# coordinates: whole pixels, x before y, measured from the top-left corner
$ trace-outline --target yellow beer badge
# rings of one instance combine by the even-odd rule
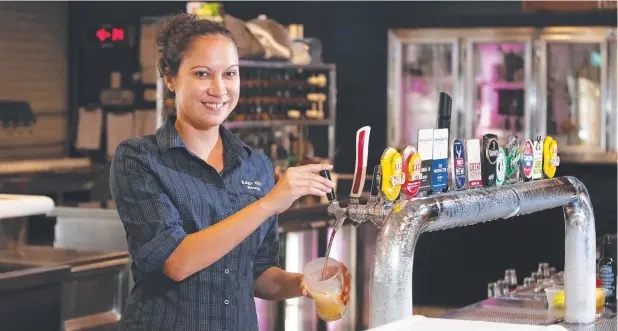
[[[560,159],[558,155],[558,146],[556,140],[549,136],[544,140],[543,151],[543,171],[548,178],[553,178],[555,174],[557,167],[560,163]]]
[[[384,151],[380,161],[382,173],[381,188],[384,195],[388,200],[393,201],[398,198],[401,188],[401,186],[404,182],[405,178],[402,169],[402,156],[396,149],[389,147]]]

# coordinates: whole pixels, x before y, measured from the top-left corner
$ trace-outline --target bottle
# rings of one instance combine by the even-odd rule
[[[616,266],[610,254],[611,237],[608,235],[604,235],[604,246],[603,250],[602,255],[598,263],[598,271],[599,277],[603,283],[602,287],[608,290],[606,297],[606,302],[613,302],[616,298],[616,283],[615,270]]]

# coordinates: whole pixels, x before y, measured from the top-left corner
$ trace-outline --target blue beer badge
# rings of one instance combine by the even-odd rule
[[[432,174],[431,187],[434,192],[440,191],[447,188],[448,182],[448,129],[433,129],[433,151]]]
[[[466,184],[466,171],[465,152],[464,143],[459,139],[454,139],[453,144],[452,156],[453,162],[453,177],[456,190],[460,190],[464,188]]]

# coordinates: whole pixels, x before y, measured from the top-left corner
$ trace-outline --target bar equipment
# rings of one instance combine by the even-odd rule
[[[45,196],[27,196],[0,194],[0,247],[4,238],[8,245],[0,250],[0,304],[0,321],[8,330],[87,330],[118,327],[128,293],[130,257],[127,251],[104,251],[86,250],[54,246],[35,246],[14,238],[14,234],[6,232],[7,225],[28,216],[53,214],[55,207],[53,200]],[[19,230],[20,236],[25,229],[25,221]]]
[[[399,200],[394,203],[380,203],[376,198],[369,204],[352,203],[343,209],[336,200],[330,201],[329,212],[339,220],[345,217],[355,224],[370,222],[379,229],[370,282],[370,307],[369,324],[372,328],[409,317],[412,311],[412,277],[414,250],[419,236],[424,232],[442,230],[531,213],[562,206],[564,210],[566,230],[565,245],[565,296],[567,303],[564,319],[567,323],[592,323],[595,319],[595,251],[585,247],[595,247],[594,216],[587,191],[584,185],[575,177],[561,177],[497,187],[488,187],[465,191],[452,191],[438,195],[421,198]],[[357,156],[362,155],[368,144],[363,144],[361,148],[357,148]]]
[[[466,166],[467,170],[467,186],[470,188],[483,187],[483,180],[481,168],[481,154],[480,143],[479,139],[467,139],[465,152],[467,164]]]
[[[496,163],[498,156],[499,152],[499,148],[498,137],[494,134],[484,134],[482,141],[482,164],[481,168],[482,170],[483,186],[488,187],[496,186]]]

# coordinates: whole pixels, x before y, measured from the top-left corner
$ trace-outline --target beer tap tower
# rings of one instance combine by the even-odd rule
[[[375,166],[371,197],[365,205],[358,202],[364,185],[370,127],[362,127],[357,133],[356,166],[350,204],[343,209],[335,199],[334,192],[329,197],[328,213],[336,217],[336,226],[340,226],[346,218],[358,225],[369,221],[379,229],[370,282],[370,304],[369,327],[373,328],[409,317],[413,312],[413,297],[412,276],[415,246],[420,235],[424,232],[441,230],[537,212],[561,206],[564,210],[566,234],[565,239],[565,265],[564,276],[566,305],[564,319],[566,323],[586,324],[595,322],[595,246],[595,227],[594,216],[587,189],[576,177],[564,177],[525,182],[515,184],[458,191],[454,190],[425,197],[394,199],[386,193],[380,183],[390,179],[392,186],[401,185],[401,157],[394,156],[392,169]],[[322,176],[330,176],[327,172]]]

